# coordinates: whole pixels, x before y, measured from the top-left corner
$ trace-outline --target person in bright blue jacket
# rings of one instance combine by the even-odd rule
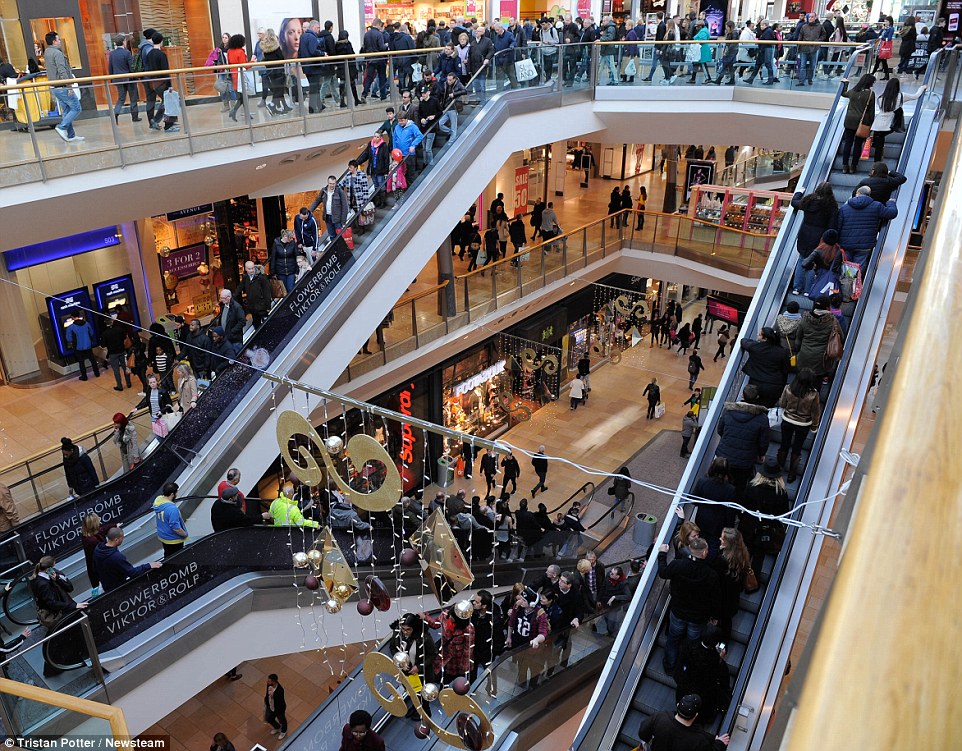
[[[97,342],[96,332],[91,322],[84,319],[82,312],[78,312],[70,325],[66,328],[65,338],[67,346],[74,351],[81,374],[79,380],[84,381],[88,380],[87,376],[86,361],[90,361],[95,377],[100,377],[100,372],[97,362],[93,355],[92,350]]]
[[[884,204],[871,198],[871,189],[867,186],[862,186],[856,190],[856,195],[851,198],[840,208],[838,218],[839,244],[846,254],[849,260],[864,266],[877,244],[879,230],[883,222],[896,218],[898,211],[895,201],[891,199]]]
[[[398,118],[398,122],[395,126],[393,136],[393,145],[395,149],[399,149],[405,156],[414,154],[417,147],[423,140],[423,135],[419,128],[402,113]]]
[[[175,501],[179,488],[177,483],[169,482],[164,485],[162,494],[155,499],[152,509],[155,515],[157,536],[163,546],[165,558],[181,550],[188,538],[186,527]]]

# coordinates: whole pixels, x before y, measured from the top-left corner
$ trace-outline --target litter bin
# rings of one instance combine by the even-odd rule
[[[652,515],[644,513],[637,513],[635,522],[632,533],[633,541],[642,552],[646,551],[652,543],[655,535],[655,529],[658,519]]]
[[[446,455],[437,459],[438,471],[437,484],[442,488],[448,488],[453,484],[456,471],[456,458]]]

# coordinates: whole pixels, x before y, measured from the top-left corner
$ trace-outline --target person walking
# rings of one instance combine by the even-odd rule
[[[694,336],[693,345],[696,352],[700,347],[700,341],[703,330],[703,316],[700,312],[693,321],[691,325],[691,331]]]
[[[81,111],[81,104],[78,95],[74,93],[73,86],[66,83],[60,83],[51,87],[51,91],[58,104],[61,115],[61,122],[53,130],[65,141],[74,143],[83,141],[84,137],[77,135],[73,127],[73,123]],[[51,30],[45,37],[44,64],[48,81],[66,81],[74,77],[70,63],[62,50],[63,43],[58,33]]]
[[[531,492],[531,498],[533,499],[538,491],[547,491],[546,480],[548,469],[548,460],[545,456],[545,446],[540,444],[537,455],[532,458],[531,462],[535,473],[539,481],[534,487]]]
[[[125,101],[129,99],[129,110],[132,122],[140,122],[138,111],[138,90],[136,81],[129,79],[117,79],[113,82],[116,90],[116,98],[113,111],[115,123],[119,124],[119,117],[123,109]],[[108,74],[117,76],[132,72],[134,61],[130,48],[130,39],[122,34],[114,38],[115,47],[108,56]]]
[[[652,378],[649,384],[645,388],[643,392],[643,396],[647,396],[648,402],[647,419],[654,419],[656,408],[660,400],[660,388],[657,384],[657,378]]]
[[[517,481],[520,476],[520,466],[518,461],[511,451],[509,451],[502,459],[500,464],[503,469],[502,496],[507,490],[507,486],[510,481],[512,487],[510,494],[517,493]]]
[[[890,19],[886,17],[881,20],[882,27],[879,34],[876,50],[876,60],[871,73],[877,73],[882,67],[883,76],[882,80],[886,81],[890,79],[891,72],[888,63],[892,56],[895,31]]]
[[[116,318],[114,313],[108,321],[101,338],[101,343],[106,350],[108,362],[115,376],[116,385],[112,390],[123,391],[121,376],[123,372],[128,390],[132,387],[130,370],[127,366],[127,353],[128,331],[126,326]]]
[[[496,485],[495,479],[498,469],[497,457],[493,449],[489,448],[487,452],[482,456],[479,467],[486,480],[486,495],[490,495],[492,490]]]
[[[570,382],[570,410],[575,410],[579,404],[585,402],[586,398],[586,394],[584,381],[580,377],[576,375],[574,379]]]
[[[717,337],[717,350],[713,358],[713,362],[717,362],[719,357],[724,358],[726,357],[726,351],[725,351],[730,339],[730,330],[728,325],[722,325],[719,330]]]
[[[278,740],[283,740],[287,734],[288,724],[286,716],[286,704],[284,688],[279,682],[277,674],[271,673],[267,678],[264,699],[264,723],[271,727],[270,735],[277,735]]]
[[[689,357],[688,365],[689,381],[689,390],[693,391],[700,372],[705,370],[702,360],[696,348]]]
[[[68,348],[73,350],[81,374],[79,380],[88,381],[86,363],[90,362],[95,377],[100,377],[100,372],[97,361],[92,351],[97,342],[97,337],[93,324],[84,317],[83,311],[78,311],[70,324],[66,329],[65,338]]]

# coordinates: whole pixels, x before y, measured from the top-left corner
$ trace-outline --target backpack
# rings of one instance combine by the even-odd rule
[[[143,56],[139,47],[132,57],[133,57],[130,67],[132,73],[137,73],[144,72],[145,69]]]

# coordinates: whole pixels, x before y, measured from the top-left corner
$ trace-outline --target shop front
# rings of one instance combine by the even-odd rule
[[[93,322],[99,333],[107,316],[114,314],[134,324],[151,315],[149,293],[141,257],[132,227],[106,227],[72,236],[4,251],[2,255],[2,275],[13,284],[3,284],[2,299],[4,322],[0,346],[5,379],[15,381],[22,378],[42,382],[76,370],[73,354],[67,341],[66,330],[79,315]]]
[[[488,7],[485,0],[454,0],[450,2],[422,2],[386,0],[364,0],[364,21],[366,28],[376,16],[387,23],[411,22],[413,32],[425,30],[429,19],[444,21],[449,25],[460,16],[467,19],[476,18],[481,22],[487,18]]]
[[[63,49],[77,77],[106,75],[108,71],[107,57],[118,35],[130,36],[137,43],[143,29],[154,28],[164,36],[166,52],[171,69],[202,66],[213,45],[209,0],[101,0],[0,0],[0,56],[22,72],[31,57],[44,68],[45,37],[48,32],[57,32],[63,43]],[[83,108],[92,108],[96,105],[88,89],[84,89]]]
[[[188,207],[151,218],[148,223],[164,288],[164,301],[167,314],[203,318],[212,315],[217,305],[217,292],[220,287],[236,288],[244,264],[248,259],[263,265],[267,260],[267,251],[261,238],[257,202],[244,196],[217,203]]]
[[[601,174],[604,179],[623,180],[641,175],[654,170],[654,146],[650,144],[622,144],[618,145],[606,145],[602,146],[601,163]]]

